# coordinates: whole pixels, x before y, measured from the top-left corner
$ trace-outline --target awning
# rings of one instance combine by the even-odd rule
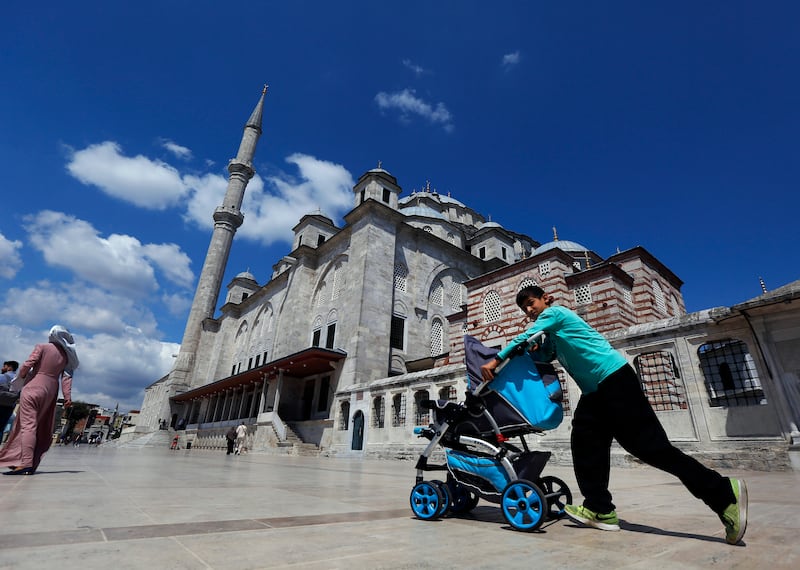
[[[209,396],[232,388],[236,388],[257,382],[277,376],[279,371],[283,371],[285,377],[303,378],[322,373],[332,371],[335,364],[348,356],[344,351],[313,347],[270,362],[258,367],[179,394],[170,399],[175,402],[183,402]]]

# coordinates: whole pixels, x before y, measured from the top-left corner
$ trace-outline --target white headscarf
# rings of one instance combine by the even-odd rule
[[[79,360],[75,348],[74,340],[72,334],[64,327],[60,325],[54,325],[51,329],[49,335],[49,341],[62,347],[67,355],[68,361],[64,371],[71,377],[74,371],[79,365]]]

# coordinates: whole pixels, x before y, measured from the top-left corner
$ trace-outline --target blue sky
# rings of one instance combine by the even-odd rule
[[[263,285],[276,261],[290,250],[291,228],[302,215],[320,209],[338,223],[351,206],[353,181],[379,162],[397,178],[406,195],[427,182],[508,228],[547,243],[555,226],[560,237],[581,243],[603,256],[641,244],[683,279],[688,311],[735,304],[760,294],[759,277],[772,289],[798,279],[798,168],[800,5],[793,2],[402,2],[259,2],[163,1],[66,3],[50,1],[5,6],[0,28],[0,174],[4,210],[0,226],[0,358],[23,360],[55,321],[75,332],[82,363],[75,380],[75,397],[123,409],[140,407],[145,387],[170,370],[210,238],[212,212],[225,194],[227,161],[235,155],[246,120],[268,82],[262,135],[244,205],[245,221],[235,240],[222,289],[236,273],[249,269]]]

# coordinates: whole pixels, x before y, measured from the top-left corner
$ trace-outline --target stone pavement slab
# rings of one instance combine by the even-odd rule
[[[18,569],[58,567],[89,569],[191,568],[228,570],[278,568],[328,569],[501,568],[764,568],[800,568],[800,517],[800,472],[724,473],[746,478],[750,496],[749,526],[743,546],[726,545],[719,519],[669,475],[649,468],[613,469],[611,485],[623,529],[617,534],[578,527],[567,520],[546,522],[538,533],[515,532],[506,523],[498,506],[482,501],[470,515],[431,521],[416,520],[408,503],[415,473],[413,462],[343,458],[319,458],[261,455],[228,456],[218,451],[105,448],[85,446],[52,448],[34,477],[0,477],[0,568]],[[562,477],[578,495],[570,468],[549,466],[544,473]]]

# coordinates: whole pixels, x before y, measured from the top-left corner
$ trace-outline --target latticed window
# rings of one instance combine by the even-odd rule
[[[407,279],[408,271],[406,267],[401,264],[396,264],[394,268],[394,283],[395,289],[403,292],[407,291]]]
[[[545,277],[550,274],[551,269],[549,260],[544,262],[540,264],[539,265],[539,271],[540,277],[544,278]]]
[[[581,266],[581,262],[579,261],[573,261],[573,263],[572,264],[574,269],[578,271],[581,271],[582,267]]]
[[[401,350],[404,350],[404,342],[405,336],[404,329],[405,319],[401,316],[393,315],[391,320],[390,339],[390,347]]]
[[[527,287],[530,287],[537,286],[537,282],[530,278],[525,277],[522,281],[519,286],[518,291],[519,291]]]
[[[394,394],[392,401],[392,426],[397,427],[406,425],[406,403],[404,394]]]
[[[430,345],[430,356],[436,356],[441,354],[444,352],[443,345],[443,325],[441,319],[435,319],[432,321]]]
[[[656,351],[643,353],[635,357],[634,364],[640,379],[643,391],[655,411],[688,409],[688,405],[685,394],[685,390],[672,354],[667,351]]]
[[[340,405],[339,424],[339,430],[343,431],[347,431],[349,428],[350,404],[349,401],[342,401]]]
[[[423,227],[423,231],[427,232],[428,233],[433,233],[433,228],[430,226],[427,225]]]
[[[444,289],[443,285],[440,281],[436,281],[433,286],[431,294],[431,303],[439,306],[443,306],[444,294]]]
[[[587,284],[578,287],[574,290],[574,294],[575,300],[576,305],[583,305],[591,303],[592,299],[590,286]]]
[[[677,298],[673,293],[671,296],[671,301],[673,314],[677,316],[681,314],[680,307]]]
[[[455,244],[456,242],[456,236],[452,233],[448,233],[447,236],[447,241],[452,244]]]
[[[698,348],[699,359],[710,401],[710,406],[717,407],[758,405],[763,405],[767,403],[758,375],[755,363],[744,342],[734,339],[728,339],[704,344]]]
[[[378,396],[373,399],[372,414],[372,427],[379,428],[384,428],[385,424],[385,401],[383,396]]]
[[[463,303],[462,285],[455,282],[451,284],[450,293],[450,305],[453,310],[460,310]]]
[[[657,309],[662,313],[666,313],[666,306],[664,293],[659,283],[655,279],[652,283],[653,288],[653,292]]]
[[[439,389],[439,399],[443,400],[452,401],[457,401],[457,395],[455,386],[447,386]]]
[[[415,392],[414,396],[415,404],[415,425],[426,425],[430,423],[430,410],[422,407],[421,402],[429,399],[429,394],[427,390],[420,390]]]
[[[632,303],[633,300],[632,295],[632,291],[629,289],[624,289],[623,292],[623,299],[628,303]]]
[[[484,322],[493,322],[498,320],[502,317],[501,308],[501,302],[500,295],[495,291],[489,291],[484,300]]]
[[[341,267],[339,266],[334,269],[332,278],[331,291],[331,301],[338,299],[340,291],[341,286],[340,281],[341,281],[340,274]]]

